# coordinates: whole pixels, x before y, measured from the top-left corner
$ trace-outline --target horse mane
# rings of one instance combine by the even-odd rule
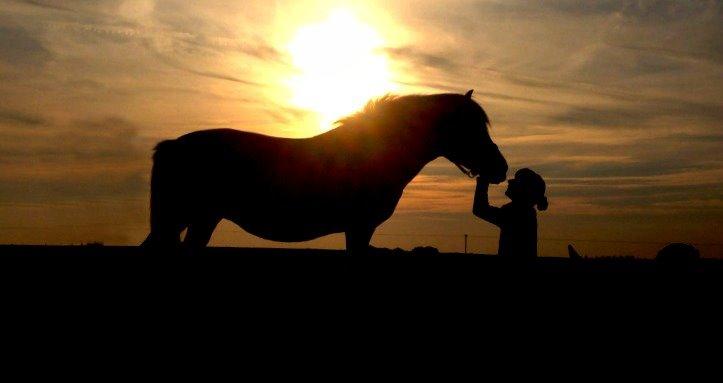
[[[401,99],[410,97],[412,96],[401,96],[390,94],[385,94],[383,96],[369,100],[362,109],[350,115],[335,121],[335,126],[339,127],[347,125],[354,125],[359,123],[364,120],[368,119],[371,117],[378,117],[381,112],[387,109],[392,104]]]
[[[458,97],[462,95],[454,94],[447,94],[426,96],[422,95],[410,95],[400,96],[392,94],[387,94],[380,97],[369,100],[362,109],[350,115],[337,120],[334,124],[336,128],[358,125],[365,125],[380,118],[388,118],[387,112],[394,112],[393,107],[394,107],[405,101],[411,102],[421,100],[428,97],[439,96],[447,96]],[[491,123],[487,114],[481,106],[476,101],[472,100],[473,103],[479,107],[484,124],[487,129],[491,128]]]

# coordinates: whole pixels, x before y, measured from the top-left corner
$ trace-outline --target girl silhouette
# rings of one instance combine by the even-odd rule
[[[515,178],[508,181],[508,187],[505,194],[511,201],[500,208],[489,205],[488,196],[489,183],[477,177],[477,184],[474,201],[473,211],[474,215],[501,228],[498,251],[499,255],[521,259],[528,259],[537,257],[537,215],[535,207],[542,212],[547,209],[548,203],[545,193],[545,183],[541,176],[528,168],[517,171]]]

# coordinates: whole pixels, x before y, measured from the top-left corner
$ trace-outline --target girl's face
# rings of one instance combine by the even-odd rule
[[[530,197],[527,191],[524,186],[525,186],[519,179],[514,178],[509,180],[508,181],[508,186],[505,195],[513,201],[517,202],[530,203]]]
[[[508,180],[508,186],[506,190],[505,195],[511,199],[511,200],[515,200],[519,194],[519,181],[514,178]]]
[[[520,204],[530,205],[534,206],[538,201],[545,200],[544,195],[545,188],[544,181],[535,173],[528,169],[524,169],[517,172],[513,178],[508,181],[508,186],[505,195],[510,198],[513,202]]]

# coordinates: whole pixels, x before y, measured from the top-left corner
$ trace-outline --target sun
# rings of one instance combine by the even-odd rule
[[[358,19],[352,11],[345,9],[339,9],[331,12],[326,20],[300,28],[287,46],[295,72],[288,82],[291,93],[291,103],[297,107],[315,112],[319,116],[320,129],[324,131],[330,129],[334,121],[360,108],[371,98],[392,92],[396,90],[386,57],[382,50],[386,42],[376,30]]]

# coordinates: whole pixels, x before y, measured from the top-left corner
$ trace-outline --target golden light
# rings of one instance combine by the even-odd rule
[[[342,9],[331,12],[327,19],[319,23],[300,28],[287,47],[296,70],[295,75],[287,82],[292,92],[291,103],[298,107],[316,112],[318,116],[322,131],[330,129],[334,121],[361,108],[370,99],[396,90],[386,58],[381,50],[385,42],[376,30],[359,20],[351,10]]]

